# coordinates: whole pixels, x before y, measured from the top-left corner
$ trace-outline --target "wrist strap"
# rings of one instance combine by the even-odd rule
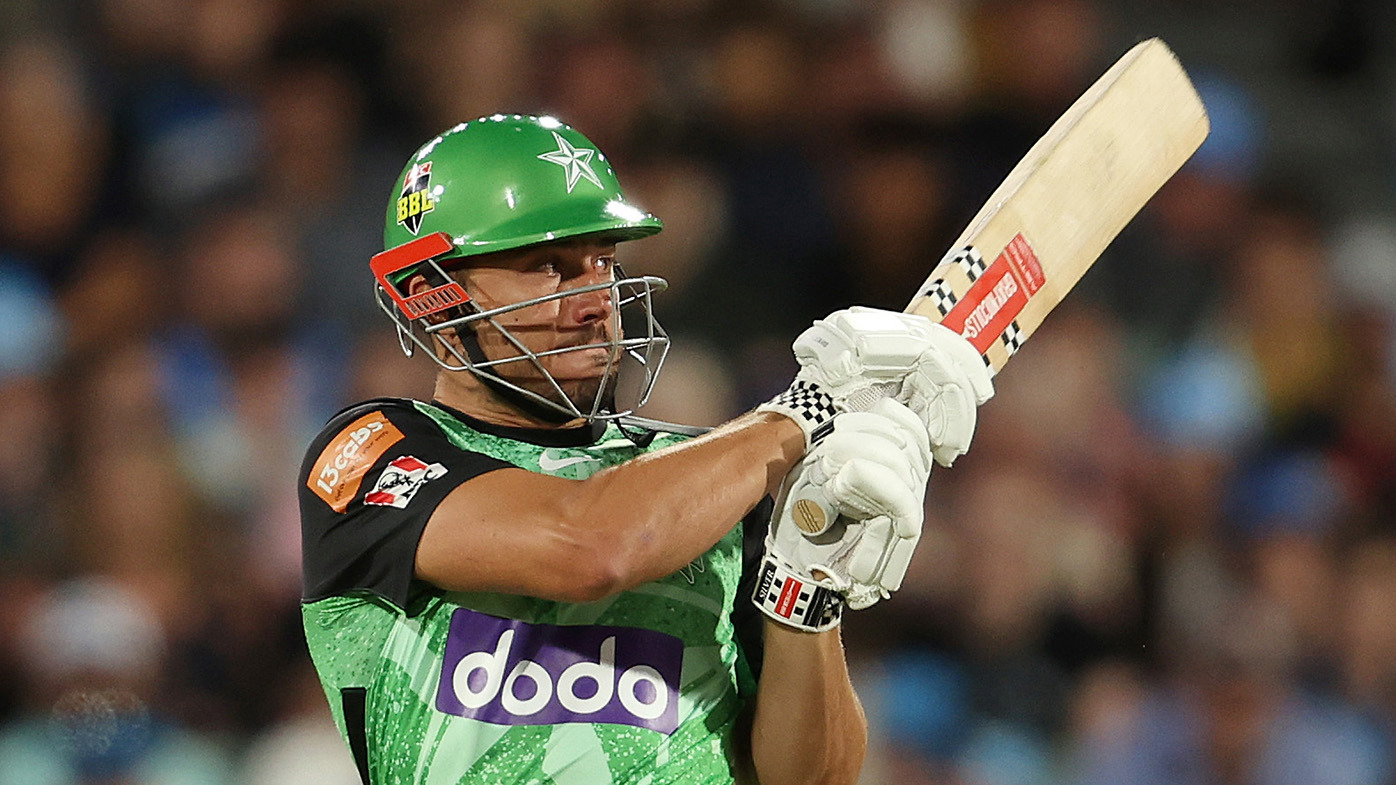
[[[806,434],[806,446],[812,445],[828,432],[820,426],[826,426],[836,414],[834,399],[817,384],[803,380],[796,380],[789,388],[768,402],[757,407],[757,411],[775,411],[794,419]]]
[[[811,632],[820,632],[832,629],[840,624],[845,603],[843,597],[835,591],[794,573],[783,564],[767,554],[762,563],[752,601],[763,613],[788,626]]]

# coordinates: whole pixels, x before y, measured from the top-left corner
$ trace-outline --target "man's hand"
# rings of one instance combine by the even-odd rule
[[[801,630],[819,631],[838,626],[846,598],[855,609],[869,606],[899,587],[921,532],[925,491],[932,465],[929,440],[922,420],[904,405],[886,397],[873,403],[869,411],[839,414],[831,428],[786,479],[766,541],[766,552],[753,601],[770,617]]]
[[[981,355],[965,338],[940,324],[932,324],[927,348],[918,359],[916,366],[904,381],[897,398],[920,416],[928,432],[935,461],[942,466],[949,468],[957,458],[968,451],[977,423],[977,407],[993,397],[994,391],[991,377]]]
[[[967,450],[975,427],[976,407],[994,394],[991,379],[978,353],[958,334],[921,316],[854,306],[817,321],[797,338],[792,348],[801,367],[791,388],[758,409],[783,413],[802,425],[808,446],[814,443],[835,413],[868,410],[878,399],[892,398],[907,405],[920,417],[930,435],[936,460],[946,467]]]

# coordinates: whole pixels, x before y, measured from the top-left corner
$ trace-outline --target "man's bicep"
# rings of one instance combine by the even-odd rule
[[[570,601],[586,599],[595,582],[603,580],[606,568],[597,555],[605,549],[592,532],[574,522],[578,517],[570,514],[567,499],[575,494],[581,481],[548,476],[515,468],[507,468],[478,476],[454,488],[437,506],[422,531],[416,554],[416,574],[419,579],[444,589],[462,591],[488,591]]]

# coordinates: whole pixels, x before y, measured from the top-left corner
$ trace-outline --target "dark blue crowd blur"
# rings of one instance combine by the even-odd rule
[[[1211,110],[1213,136],[1119,239],[998,381],[969,455],[932,477],[925,534],[903,591],[846,621],[845,643],[873,730],[864,784],[988,785],[1389,785],[1396,782],[1396,119],[1396,11],[1381,1],[1129,0],[535,0],[375,3],[352,0],[10,0],[0,5],[0,594],[0,785],[267,785],[358,782],[303,648],[295,472],[307,441],[340,406],[374,395],[429,396],[434,365],[405,358],[372,300],[369,270],[396,172],[419,142],[460,121],[498,112],[553,113],[599,143],[634,199],[667,222],[664,234],[620,249],[626,267],[671,281],[655,307],[676,343],[646,416],[698,424],[720,423],[785,388],[794,368],[788,344],[813,319],[852,303],[899,309],[1000,179],[1090,81],[1135,41],[1159,34],[1179,52]]]

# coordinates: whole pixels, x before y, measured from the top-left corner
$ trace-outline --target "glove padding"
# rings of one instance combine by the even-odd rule
[[[933,323],[921,316],[856,306],[816,321],[796,339],[792,347],[800,368],[790,389],[758,409],[779,412],[794,419],[805,430],[807,447],[816,440],[815,432],[838,412],[865,410],[876,400],[890,395],[900,388],[902,379],[913,370],[928,341],[927,335]]]
[[[878,400],[889,397],[906,404],[920,416],[931,437],[937,462],[947,466],[967,450],[975,428],[975,407],[993,396],[992,380],[978,352],[958,334],[921,316],[856,306],[815,322],[797,338],[792,347],[801,367],[791,388],[757,410],[780,412],[797,421],[805,432],[807,450],[822,434],[835,413],[867,410]]]
[[[786,478],[766,542],[766,555],[754,599],[757,606],[777,620],[797,628],[816,631],[838,625],[844,599],[855,609],[869,606],[899,588],[922,529],[925,490],[932,466],[928,438],[922,421],[904,405],[886,397],[873,403],[870,411],[839,414],[828,433]],[[822,534],[808,535],[804,531],[823,528]],[[825,515],[839,516],[831,527]]]
[[[991,375],[981,355],[966,339],[943,325],[932,323],[927,345],[911,373],[907,376],[895,397],[919,415],[929,434],[934,460],[942,466],[949,468],[957,458],[968,451],[977,423],[977,407],[993,397],[994,391]]]

